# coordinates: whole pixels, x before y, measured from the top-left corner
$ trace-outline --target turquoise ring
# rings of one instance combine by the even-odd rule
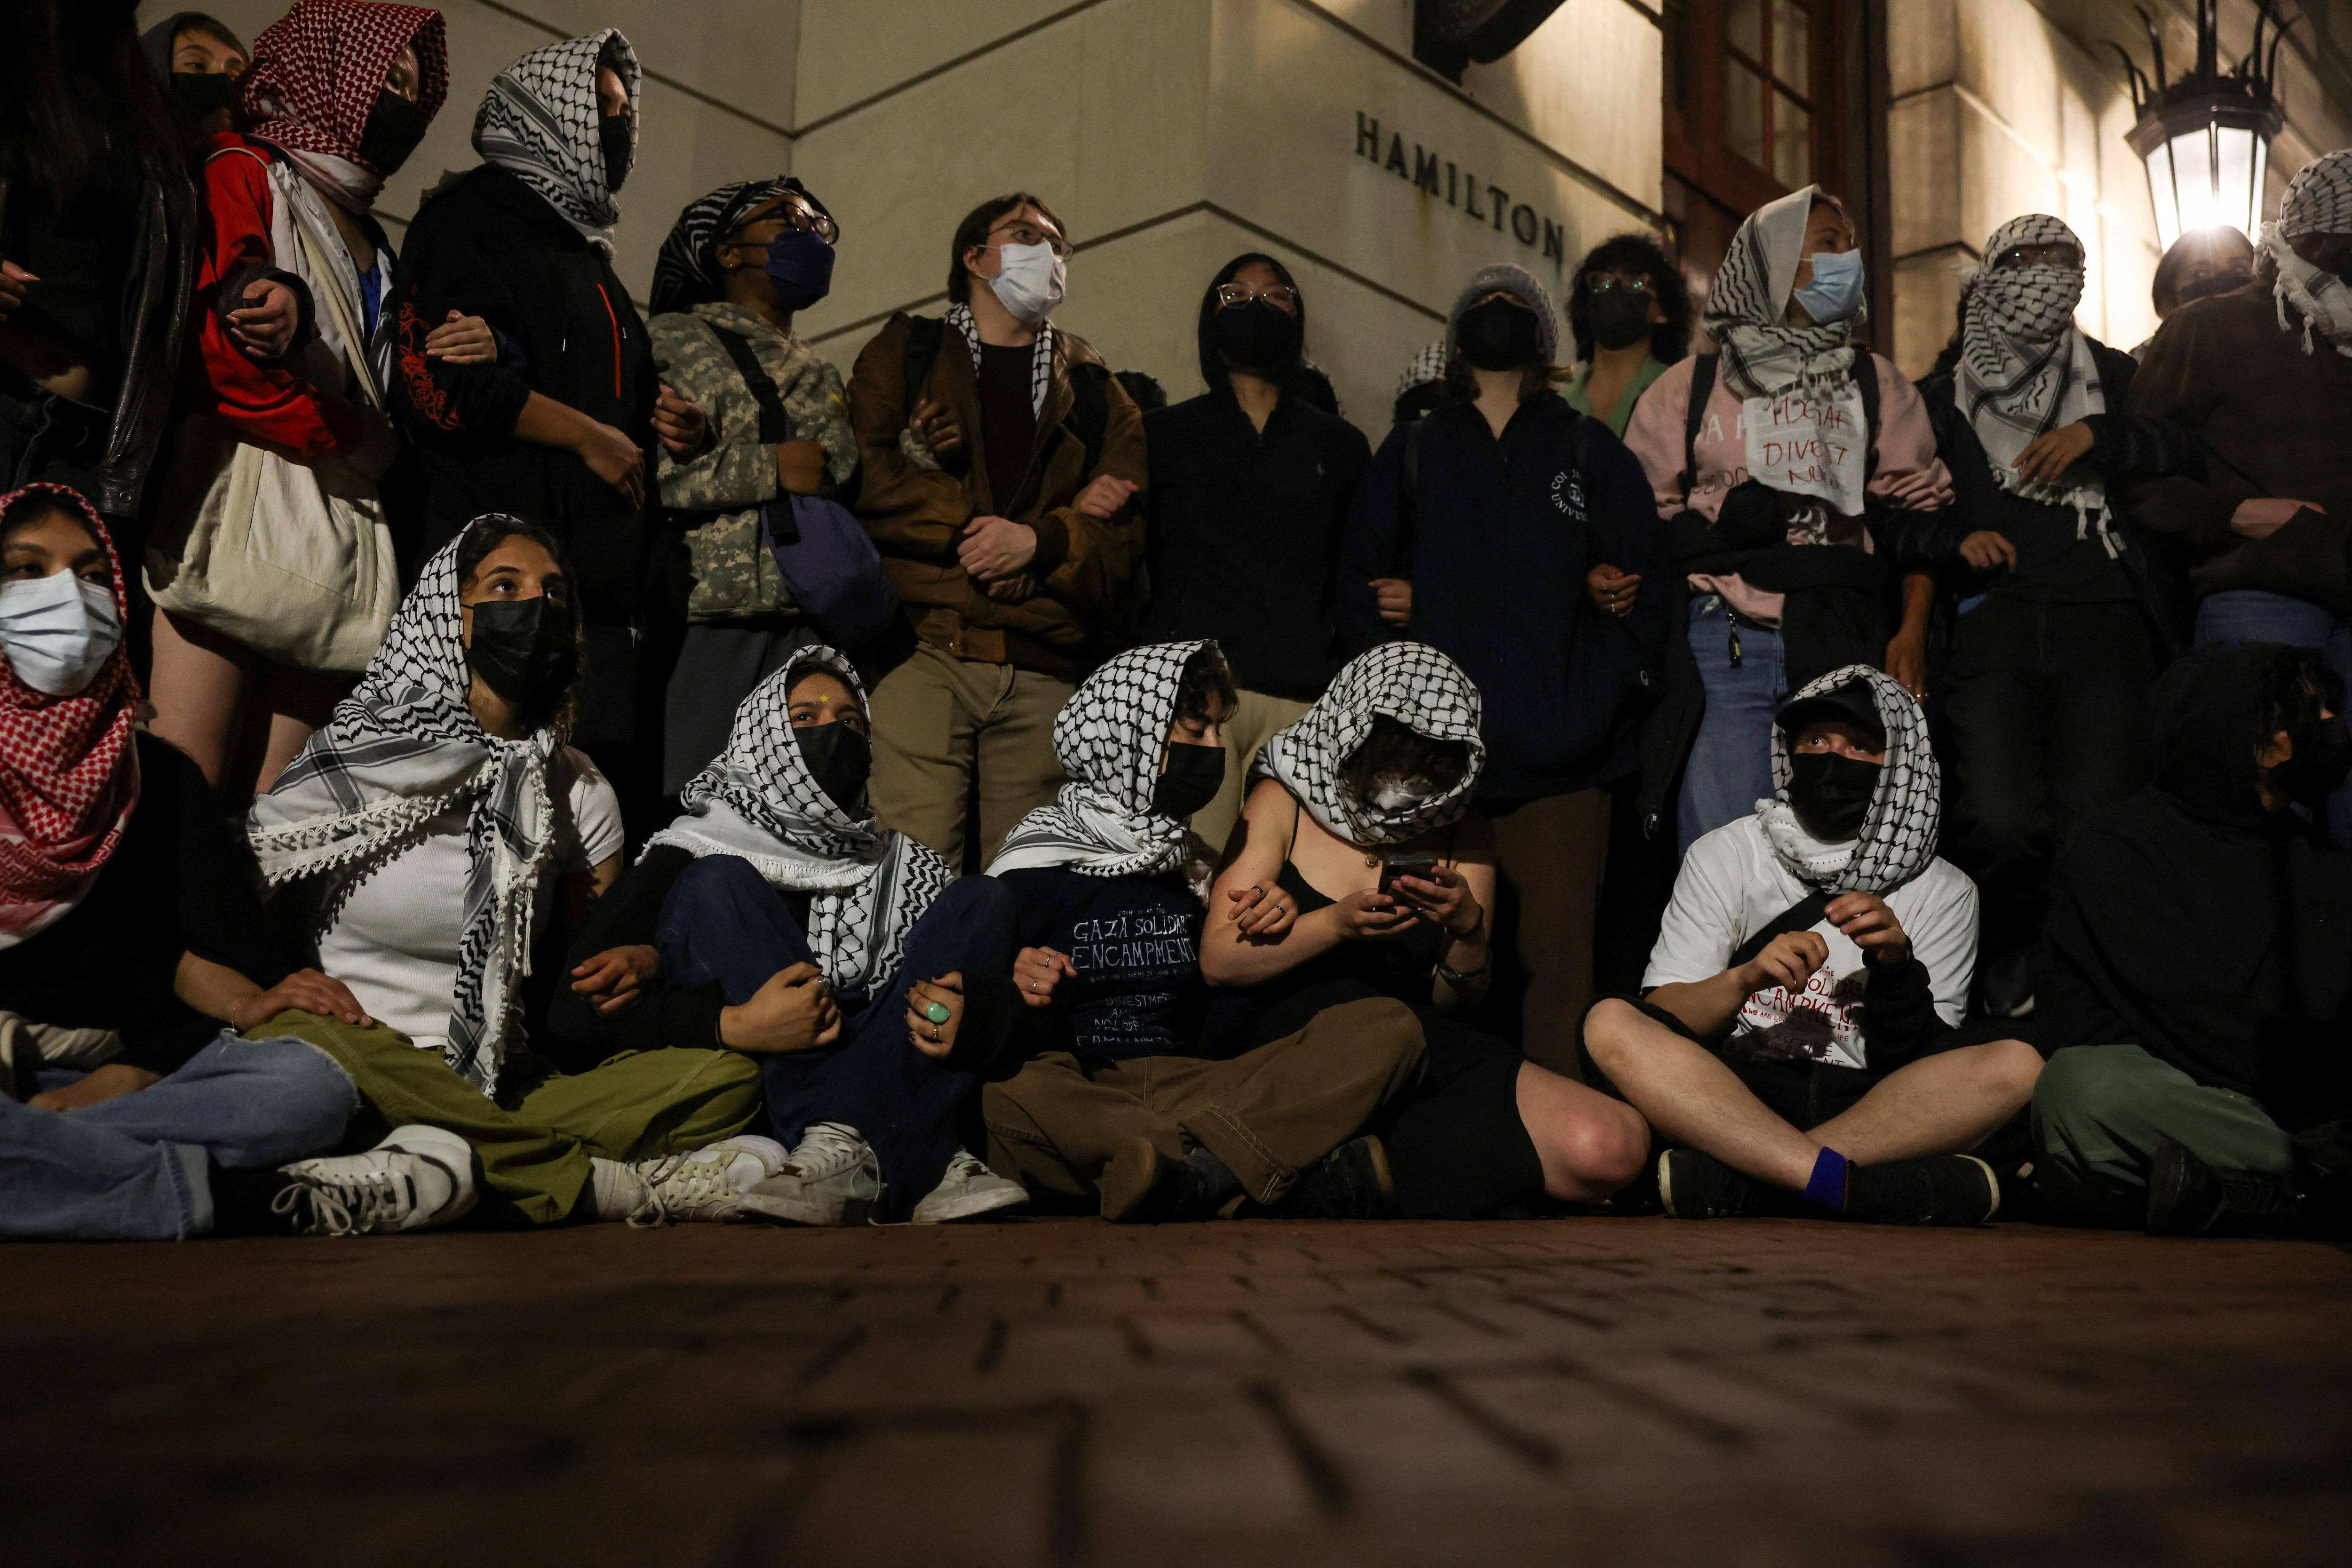
[[[925,1006],[924,1015],[929,1021],[936,1025],[943,1025],[949,1021],[951,1016],[950,1009],[942,1003],[931,1002]]]

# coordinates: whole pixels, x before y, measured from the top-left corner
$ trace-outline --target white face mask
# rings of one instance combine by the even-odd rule
[[[0,649],[18,680],[49,696],[75,695],[86,689],[121,642],[121,623],[110,585],[86,582],[72,573],[58,573],[42,578],[0,584]]]
[[[989,282],[998,300],[1012,315],[1027,326],[1042,322],[1065,298],[1066,265],[1047,243],[1033,245],[1005,245],[999,247],[1000,272]]]

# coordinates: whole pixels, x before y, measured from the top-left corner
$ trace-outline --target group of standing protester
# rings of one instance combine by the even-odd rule
[[[2179,1233],[2324,1225],[2347,1211],[2344,1046],[2352,1042],[2350,495],[2333,435],[2352,414],[2352,153],[2303,170],[2253,254],[2198,236],[2157,274],[2164,326],[2135,358],[2076,329],[2086,251],[2060,219],[2021,216],[1990,237],[1943,358],[1916,385],[1866,346],[1856,228],[1835,196],[1807,187],[1749,216],[1710,285],[1696,357],[1682,272],[1646,235],[1610,238],[1576,266],[1565,310],[1522,268],[1481,268],[1406,377],[1376,450],[1307,359],[1307,300],[1277,258],[1234,257],[1199,302],[1200,395],[1174,405],[1056,324],[1072,240],[1045,198],[1017,191],[977,205],[950,236],[944,312],[894,314],[842,374],[793,325],[830,290],[841,225],[795,178],[729,183],[678,216],[642,316],[611,266],[644,70],[615,28],[535,48],[497,75],[474,120],[478,164],[428,191],[397,255],[371,207],[446,98],[443,19],[423,5],[300,0],[251,46],[194,12],[134,36],[128,7],[37,3],[0,110],[0,1234],[137,1237],[606,1220],[956,1221],[1032,1205],[1150,1222],[1245,1215],[1475,1217],[1599,1205],[1699,1218],[1786,1212],[1949,1226],[2023,1211]],[[1595,958],[1630,932],[1647,954],[1638,986]],[[1626,861],[1672,868],[1646,911]]]

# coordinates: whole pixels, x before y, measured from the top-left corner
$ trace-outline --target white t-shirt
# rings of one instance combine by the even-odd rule
[[[1643,982],[1644,987],[1701,982],[1721,973],[1747,938],[1811,891],[1774,856],[1760,821],[1752,814],[1710,832],[1693,844],[1685,858]],[[1977,951],[1978,891],[1968,877],[1938,857],[1915,879],[1884,896],[1928,974],[1937,1011],[1947,1024],[1957,1025],[1964,1014]],[[1866,1066],[1861,1010],[1866,981],[1863,951],[1824,920],[1809,928],[1827,940],[1829,958],[1799,994],[1772,984],[1750,995],[1738,1013],[1734,1029],[1772,1030],[1803,1011],[1817,1016],[1798,1019],[1800,1039],[1827,1031],[1817,1050],[1822,1060],[1855,1068]]]
[[[431,820],[423,840],[351,883],[332,883],[322,891],[334,920],[317,939],[319,968],[345,983],[373,1018],[409,1036],[418,1047],[440,1050],[446,1043],[451,1000],[456,989],[468,859],[466,834],[469,800]],[[561,877],[587,869],[623,851],[624,833],[617,795],[586,755],[567,746],[552,755],[548,773],[555,824],[548,866],[537,890],[532,931],[544,932]]]

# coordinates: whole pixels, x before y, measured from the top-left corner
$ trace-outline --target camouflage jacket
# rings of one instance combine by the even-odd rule
[[[760,506],[779,494],[774,446],[761,443],[759,403],[713,330],[720,328],[748,340],[793,421],[794,438],[818,440],[826,450],[826,475],[831,486],[845,485],[856,469],[857,453],[840,373],[806,342],[782,333],[747,308],[719,301],[654,317],[649,328],[666,384],[701,406],[712,427],[712,440],[700,453],[682,462],[661,451],[657,472],[661,502],[684,524],[694,581],[687,613],[693,623],[791,612],[792,602],[761,533]]]

